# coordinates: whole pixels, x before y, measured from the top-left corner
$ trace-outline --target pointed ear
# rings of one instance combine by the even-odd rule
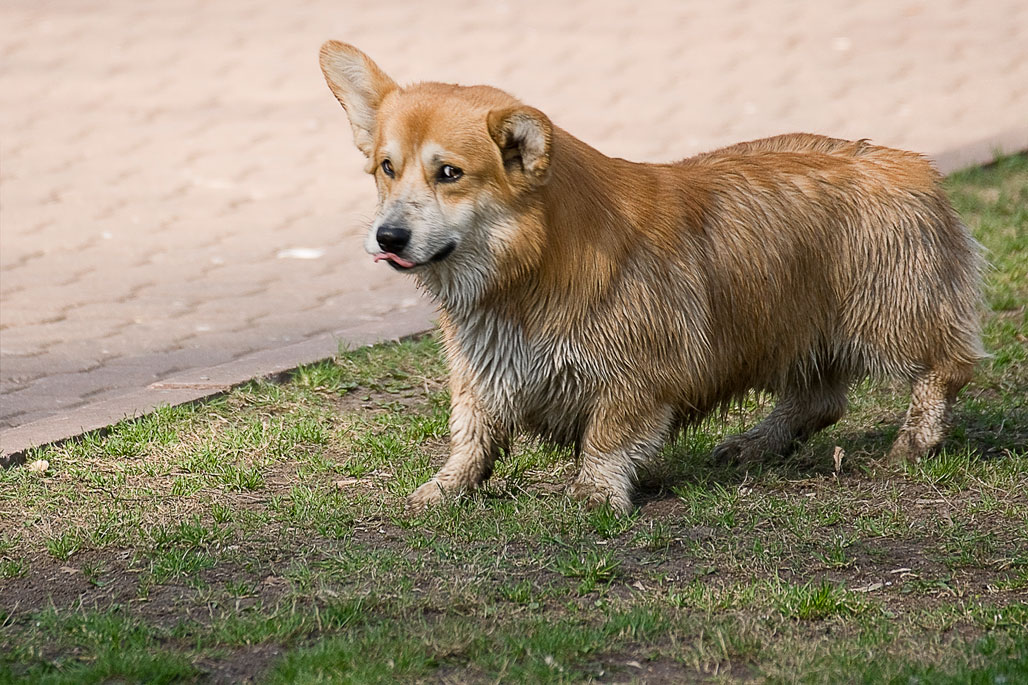
[[[507,173],[521,173],[532,187],[544,185],[548,179],[552,139],[552,123],[541,111],[527,106],[519,106],[489,112],[487,123],[489,133],[500,149]]]
[[[336,41],[327,41],[320,49],[320,65],[329,87],[346,111],[352,127],[356,146],[369,158],[372,154],[377,112],[385,96],[398,87],[369,57],[353,46]]]

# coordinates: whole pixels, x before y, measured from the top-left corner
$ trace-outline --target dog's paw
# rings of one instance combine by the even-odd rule
[[[432,479],[419,487],[406,498],[406,507],[407,511],[413,514],[420,513],[431,507],[441,503],[446,494],[441,485],[436,479]]]
[[[762,439],[744,434],[737,434],[729,437],[711,451],[711,457],[715,463],[724,464],[745,464],[758,461],[765,457],[769,451],[768,445]]]
[[[908,463],[918,463],[924,455],[926,451],[918,445],[914,436],[908,432],[901,431],[891,448],[885,460],[886,465],[897,467],[901,467]]]
[[[568,488],[568,493],[572,498],[584,502],[587,508],[596,509],[607,507],[619,515],[629,515],[633,510],[633,505],[630,496],[626,493],[610,492],[599,489],[592,484],[575,481]]]

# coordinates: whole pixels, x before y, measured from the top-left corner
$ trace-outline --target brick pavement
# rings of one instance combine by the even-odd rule
[[[329,37],[362,46],[400,82],[424,79],[496,84],[549,113],[555,122],[611,155],[663,161],[749,138],[799,129],[857,138],[933,153],[948,167],[980,161],[999,143],[1010,149],[1028,147],[1028,4],[1021,0],[758,2],[629,1],[384,3],[301,0],[290,3],[252,3],[236,0],[142,3],[125,0],[6,0],[0,7],[0,287],[0,431],[0,447],[9,451],[27,439],[16,427],[34,426],[36,440],[52,425],[91,427],[147,408],[184,388],[203,394],[250,375],[330,353],[338,341],[371,340],[424,328],[432,313],[407,281],[363,254],[361,237],[375,197],[341,110],[331,97],[317,68],[317,47]],[[145,391],[153,383],[178,377],[191,381]],[[294,248],[312,248],[312,260],[290,257]],[[213,366],[217,381],[195,383]]]

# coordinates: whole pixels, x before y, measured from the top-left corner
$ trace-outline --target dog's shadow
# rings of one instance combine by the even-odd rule
[[[740,487],[767,479],[778,481],[795,481],[837,474],[834,458],[836,447],[842,448],[843,458],[838,474],[843,477],[890,477],[903,472],[903,467],[889,464],[885,459],[899,427],[886,423],[869,430],[833,429],[816,436],[787,456],[768,455],[764,460],[741,463],[716,461],[710,454],[717,439],[696,434],[681,434],[667,446],[659,459],[641,468],[634,502],[639,506],[677,498],[676,491],[715,483],[727,488]],[[924,459],[937,459],[939,452],[966,454],[970,460],[986,461],[1005,458],[1014,450],[1024,450],[1028,442],[1028,407],[1017,407],[997,413],[984,414],[963,407],[955,412],[951,433],[936,452]]]

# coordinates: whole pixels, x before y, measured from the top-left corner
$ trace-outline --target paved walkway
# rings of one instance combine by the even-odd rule
[[[200,0],[158,3],[123,0],[5,0],[0,7],[0,426],[0,448],[8,451],[147,409],[155,403],[194,397],[257,374],[329,354],[339,341],[363,341],[425,328],[432,312],[405,279],[363,254],[361,236],[373,206],[373,186],[351,141],[349,126],[321,79],[316,57],[320,42],[333,37],[360,45],[400,82],[426,79],[495,84],[549,113],[555,122],[612,155],[663,161],[744,139],[797,129],[860,138],[935,154],[946,168],[983,159],[999,141],[1009,149],[1028,147],[1028,3],[1018,0],[762,2],[596,1],[460,2],[302,0],[288,3]]]

